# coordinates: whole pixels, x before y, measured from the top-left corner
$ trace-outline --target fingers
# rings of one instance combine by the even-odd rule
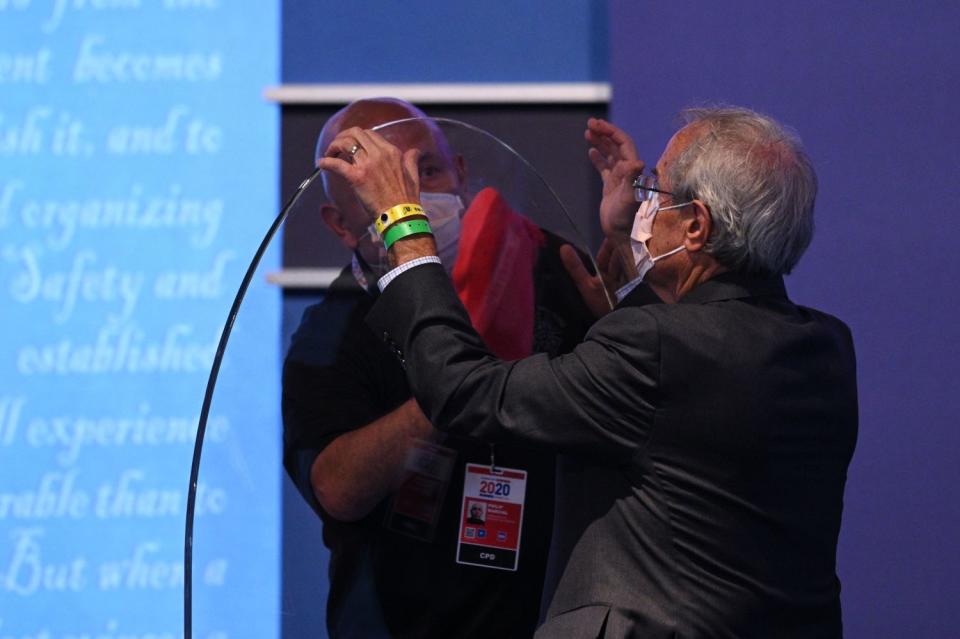
[[[416,202],[419,202],[420,184],[419,162],[421,151],[416,148],[412,148],[403,153],[402,161],[409,187],[409,190],[417,195]]]
[[[562,263],[567,271],[587,306],[596,317],[600,317],[610,310],[610,306],[599,277],[590,274],[576,250],[570,244],[564,244],[559,250]]]
[[[607,271],[609,268],[609,264],[614,253],[614,245],[610,240],[605,238],[602,243],[598,251],[596,259],[598,268],[602,271]]]
[[[559,250],[561,259],[567,271],[570,275],[574,282],[580,289],[582,285],[590,285],[593,278],[587,270],[576,250],[570,244],[563,244]]]
[[[331,142],[324,154],[327,158],[345,158],[352,159],[355,147],[358,153],[361,147],[355,136],[349,135],[342,133],[336,137]]]
[[[365,155],[367,160],[375,160],[385,155],[396,154],[399,158],[399,150],[384,139],[379,134],[356,127],[352,127],[339,133],[330,144],[325,153],[326,158],[334,158],[354,164],[356,158]]]
[[[419,192],[419,159],[421,154],[420,150],[416,148],[412,148],[403,153],[403,165],[406,171],[408,179],[409,179],[415,184],[417,192]]]
[[[642,173],[645,166],[644,162],[640,160],[634,160],[630,161],[623,161],[617,164],[612,170],[612,171],[616,177],[633,180],[634,178]]]
[[[601,118],[590,118],[588,121],[588,130],[600,136],[607,136],[616,138],[618,143],[625,139],[629,141],[629,137],[620,128]]]
[[[603,279],[612,287],[618,288],[624,278],[624,270],[620,254],[616,250],[614,243],[608,239],[604,239],[596,257],[598,269]]]
[[[607,155],[615,154],[624,159],[633,160],[638,158],[635,144],[630,136],[621,129],[603,119],[595,118],[589,118],[585,135],[586,141],[599,148]]]
[[[635,150],[635,146],[631,137],[624,131],[606,120],[597,118],[592,118],[588,120],[588,131],[589,131],[600,137],[609,137],[616,145]]]
[[[595,168],[601,175],[601,177],[605,179],[610,170],[610,167],[606,157],[601,152],[595,148],[588,149],[588,157]]]
[[[567,271],[584,300],[590,305],[590,300],[595,294],[595,290],[599,282],[595,276],[593,276],[588,272],[576,250],[570,244],[565,244],[560,247],[559,251],[562,263]]]
[[[603,271],[603,276],[609,283],[617,288],[626,283],[626,271],[623,264],[623,256],[618,252],[612,250]]]
[[[345,178],[364,207],[371,212],[382,211],[398,203],[418,201],[419,193],[418,150],[411,149],[404,153],[377,132],[353,127],[339,133],[327,149],[325,157],[318,162],[318,167]]]
[[[378,151],[389,154],[400,151],[394,145],[389,142],[379,133],[375,131],[367,129],[353,128],[346,130],[357,138],[363,149],[371,152]]]
[[[622,159],[632,159],[630,158],[624,158],[620,148],[616,145],[614,141],[608,137],[603,137],[594,135],[588,131],[586,137],[587,141],[591,144],[592,148],[602,154],[610,164]]]
[[[625,158],[616,150],[610,151],[608,146],[606,151],[601,148],[593,147],[588,150],[588,157],[598,172],[605,177],[607,172],[611,171],[618,177],[624,177],[628,176],[632,178],[643,171],[645,164],[642,160]]]
[[[354,127],[341,132],[332,140],[325,153],[324,157],[319,160],[318,167],[338,175],[353,183],[360,178],[360,173],[354,163],[355,155],[368,150],[361,141],[362,130]]]
[[[349,181],[353,178],[356,170],[354,166],[349,162],[338,157],[333,157],[327,156],[319,159],[317,166],[321,169],[338,175]]]
[[[351,127],[340,132],[330,144],[325,154],[329,157],[342,157],[351,159],[362,153],[377,155],[381,153],[390,153],[394,147],[379,134],[373,131],[362,129],[358,127]]]

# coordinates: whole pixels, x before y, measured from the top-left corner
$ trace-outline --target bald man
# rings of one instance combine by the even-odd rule
[[[354,257],[328,291],[322,303],[307,310],[286,358],[283,388],[285,466],[296,486],[324,521],[324,542],[331,551],[330,594],[326,608],[330,637],[531,637],[537,622],[552,521],[554,477],[554,456],[505,441],[494,446],[467,438],[445,436],[436,431],[413,400],[400,361],[362,321],[380,293],[375,283],[388,269],[383,242],[369,232],[371,219],[342,178],[325,174],[322,219]],[[490,465],[492,453],[498,466],[527,473],[519,553],[515,565],[498,565],[493,558],[463,555],[461,535],[487,535],[467,522],[464,487],[467,464]],[[472,200],[465,187],[468,168],[432,122],[423,121],[392,128],[387,134],[404,151],[418,150],[423,203],[439,241],[441,259],[450,274],[456,262],[460,219]],[[559,262],[559,239],[546,233],[534,267],[535,345],[554,354],[572,348],[593,320]],[[396,120],[426,117],[419,109],[396,99],[356,101],[333,116],[322,129],[317,146],[318,159],[340,131],[353,127],[368,128]]]

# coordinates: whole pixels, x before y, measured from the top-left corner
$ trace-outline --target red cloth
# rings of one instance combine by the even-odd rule
[[[502,359],[519,359],[532,354],[535,303],[533,273],[540,247],[545,243],[544,235],[536,225],[512,210],[502,196],[493,188],[486,188],[477,194],[463,218],[457,258],[452,275],[454,286],[469,315],[474,326],[492,352]]]

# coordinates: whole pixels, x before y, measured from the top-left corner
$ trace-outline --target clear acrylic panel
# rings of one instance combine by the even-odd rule
[[[281,416],[281,361],[275,361],[272,346],[281,340],[275,309],[280,290],[267,284],[267,273],[278,262],[279,241],[272,240],[288,215],[319,215],[316,202],[326,200],[323,181],[316,170],[303,184],[274,223],[252,263],[226,326],[208,386],[194,460],[192,491],[194,510],[188,514],[186,545],[185,635],[194,637],[224,639],[277,636],[282,625],[312,636],[326,636],[325,627],[308,627],[321,621],[328,587],[326,571],[290,571],[296,582],[281,584],[281,482],[289,482],[284,463],[305,495],[298,507],[301,516],[316,518],[298,543],[323,546],[309,480],[310,461],[335,430],[322,420],[327,411],[322,375],[310,378],[310,391],[288,379],[286,451]],[[481,335],[498,355],[511,359],[535,352],[559,353],[571,348],[593,320],[558,257],[561,245],[571,244],[589,269],[595,269],[588,246],[555,193],[531,165],[504,142],[478,128],[455,120],[414,118],[384,124],[375,129],[398,147],[428,150],[420,165],[424,206],[431,217],[447,211],[447,218],[433,217],[436,237],[453,237],[454,250],[441,251],[454,284]],[[367,247],[353,266],[345,265],[334,288],[318,293],[319,304],[308,309],[289,356],[302,369],[325,365],[349,346],[348,334],[365,331],[362,312],[332,313],[330,307],[368,296],[357,280],[374,290],[376,277],[384,270]],[[443,155],[456,169],[455,185],[441,184],[431,164],[431,154]],[[267,366],[277,370],[275,387],[253,388],[247,381],[250,369]],[[244,610],[256,611],[262,597],[279,597],[281,619],[256,618]],[[361,413],[372,416],[390,409],[367,405]],[[297,437],[303,429],[323,431],[325,436]],[[297,306],[297,301],[288,297],[285,312]],[[282,343],[279,356],[287,354],[290,343]],[[369,219],[354,229],[359,236]],[[255,344],[272,345],[261,350]]]

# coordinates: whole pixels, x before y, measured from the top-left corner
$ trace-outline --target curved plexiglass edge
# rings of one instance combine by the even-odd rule
[[[407,118],[386,123],[374,128],[387,138],[406,127],[425,123],[440,128],[456,151],[467,157],[471,175],[471,191],[475,193],[492,184],[504,191],[517,209],[535,218],[535,222],[556,232],[566,241],[578,248],[582,258],[596,266],[588,246],[569,213],[554,191],[535,168],[509,145],[484,130],[456,120],[441,118]],[[298,203],[321,173],[315,169],[301,184],[269,228],[247,269],[225,323],[207,383],[197,431],[189,483],[184,544],[184,636],[189,639],[194,633],[193,609],[195,518],[202,453],[210,411],[228,342],[247,292],[264,254],[288,216],[299,214]],[[498,171],[505,175],[491,176]],[[484,163],[496,166],[483,167]]]
[[[192,638],[193,552],[193,540],[199,473],[203,447],[210,411],[220,369],[233,327],[248,289],[264,255],[278,231],[301,197],[321,173],[319,167],[303,180],[288,202],[281,210],[269,228],[249,264],[230,309],[216,351],[206,386],[197,429],[191,465],[187,496],[184,539],[184,638],[188,639]]]

